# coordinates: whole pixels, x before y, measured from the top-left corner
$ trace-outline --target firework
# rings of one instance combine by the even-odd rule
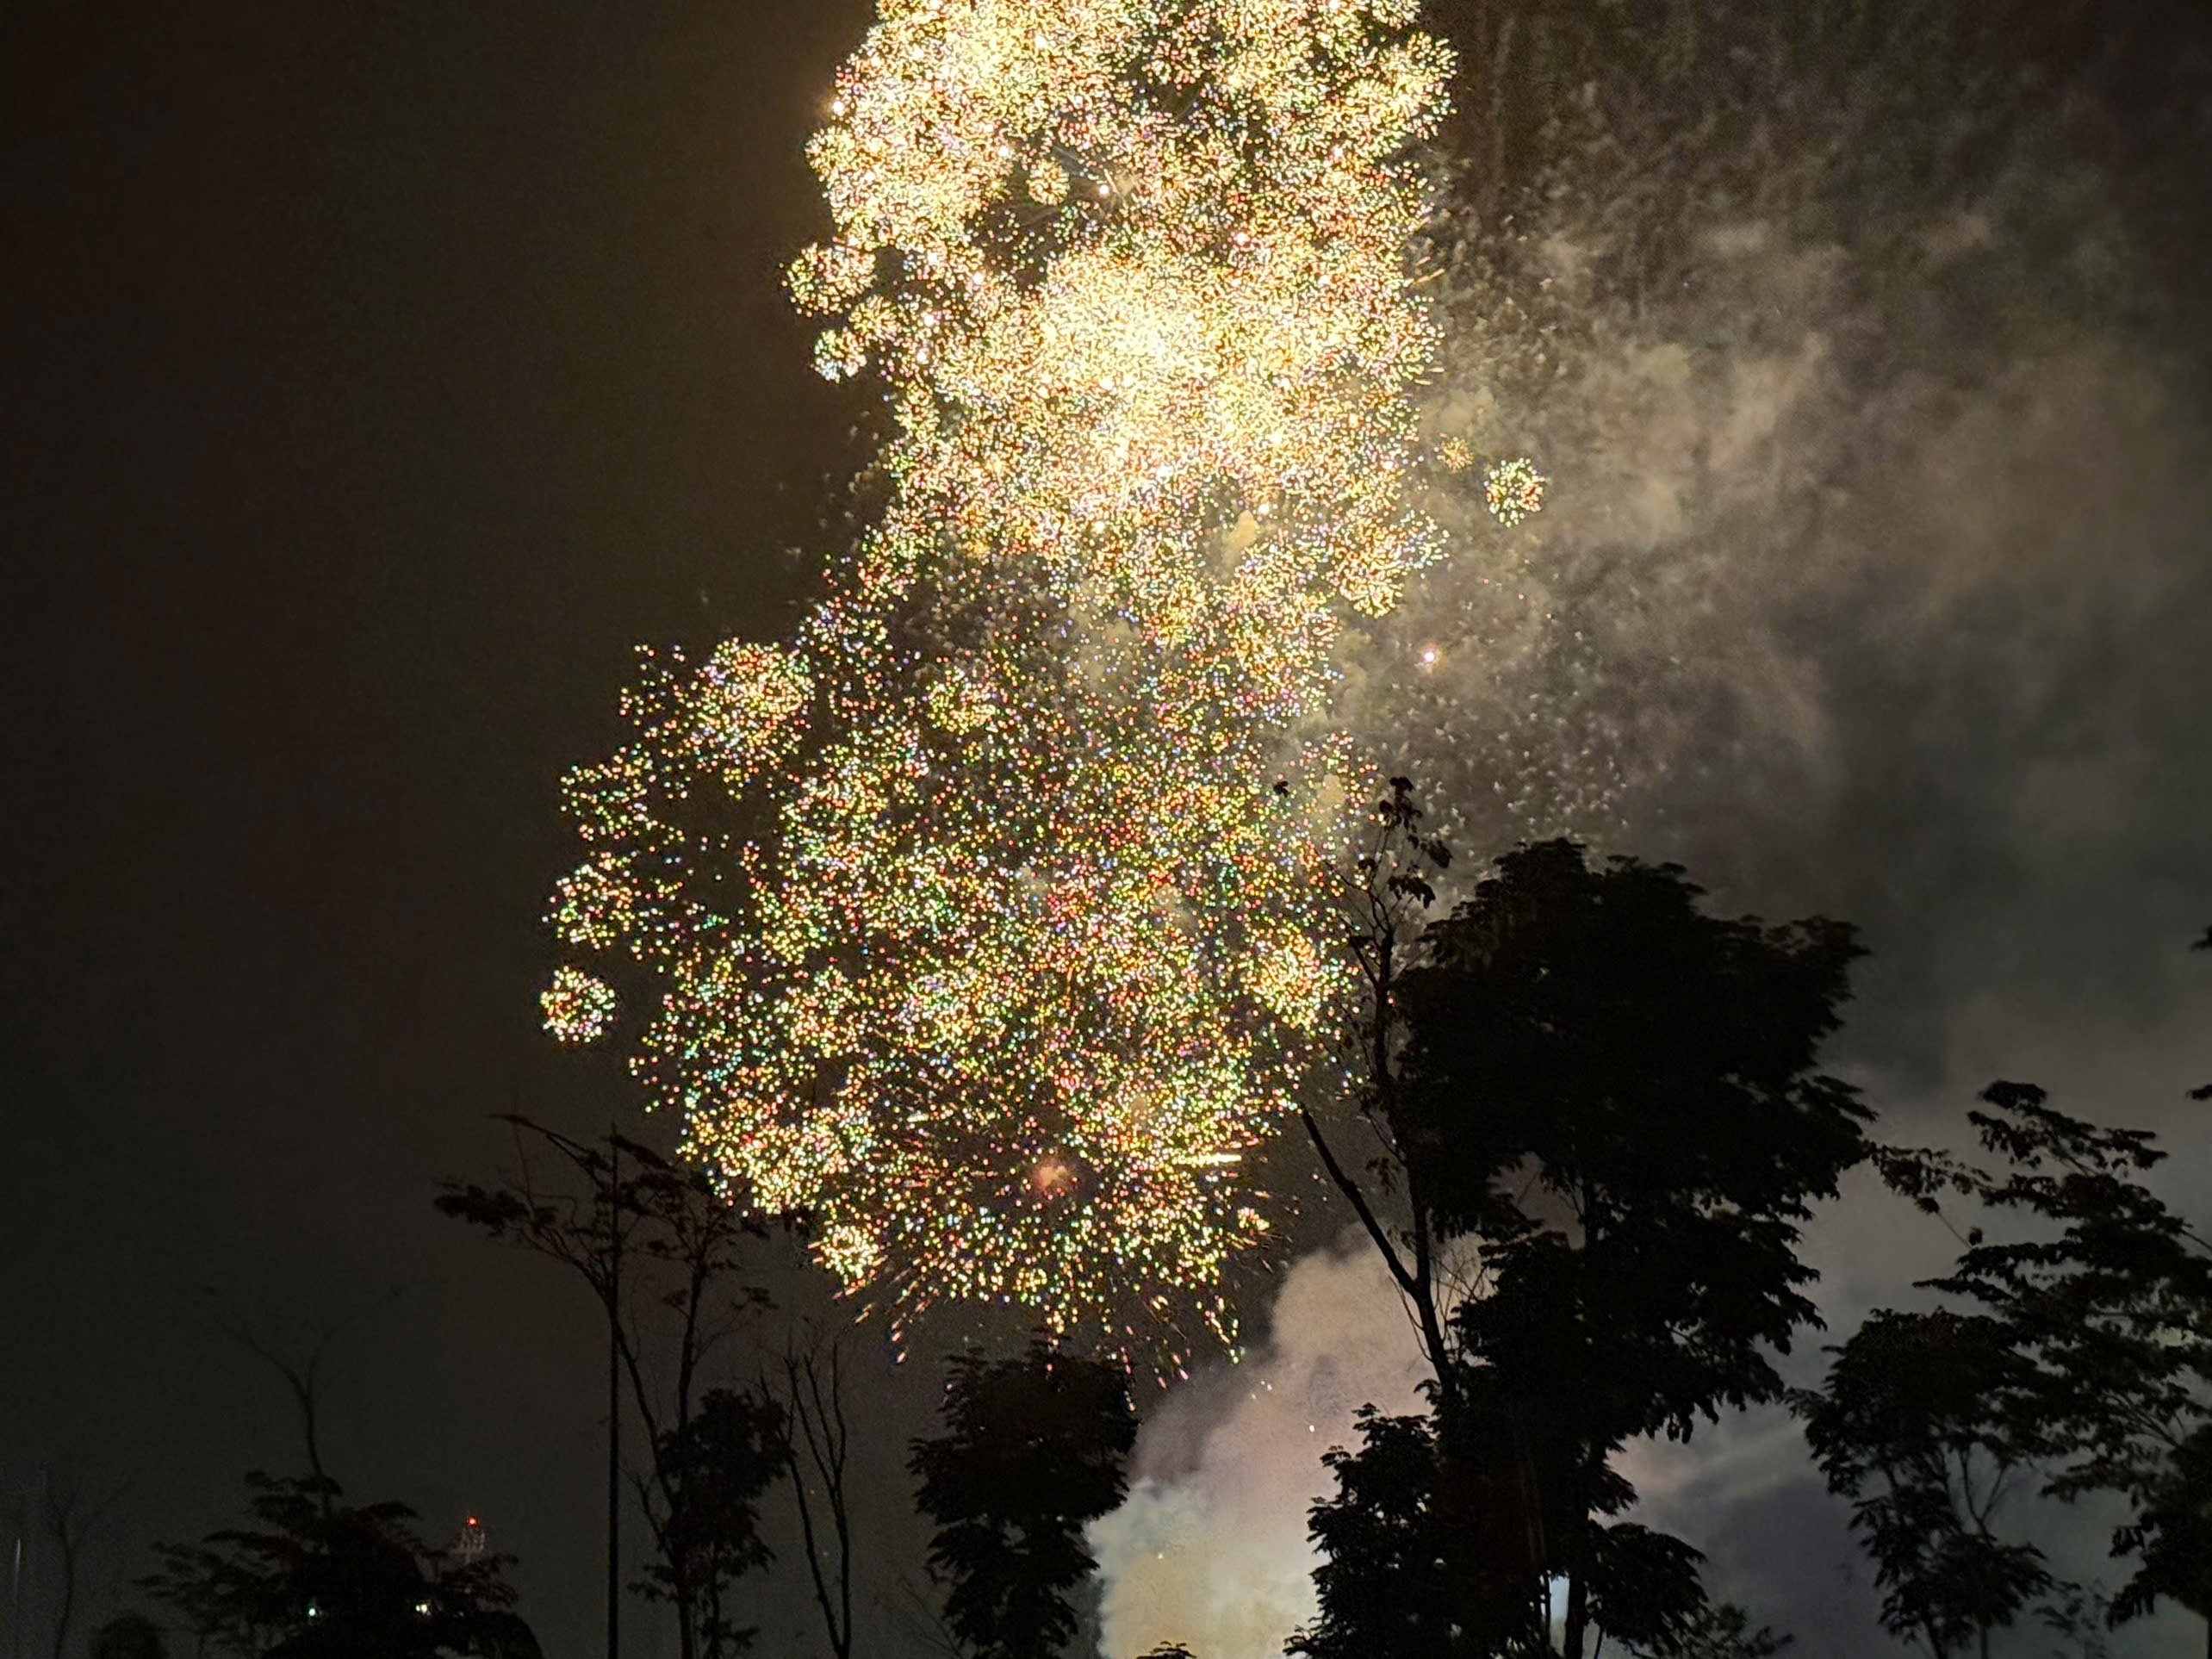
[[[611,1025],[618,1005],[615,991],[606,983],[571,966],[558,969],[539,998],[545,1028],[558,1041],[572,1044],[592,1042],[605,1035]]]
[[[890,499],[789,647],[731,643],[702,662],[649,652],[627,702],[630,745],[569,778],[566,795],[590,856],[556,892],[552,924],[575,949],[622,951],[658,976],[665,995],[634,1062],[735,1199],[816,1216],[818,1256],[849,1284],[876,1283],[908,1312],[947,1297],[1019,1302],[1058,1330],[1182,1304],[1221,1330],[1223,1271],[1269,1224],[1239,1169],[1310,1069],[1345,981],[1321,939],[1357,767],[1329,715],[1342,614],[1383,612],[1442,539],[1407,497],[1421,456],[1407,392],[1435,345],[1403,266],[1426,193],[1406,152],[1440,116],[1445,51],[1412,28],[1413,0],[885,0],[811,147],[835,231],[792,266],[794,298],[826,321],[816,358],[825,375],[875,374],[897,422],[882,453]]]
[[[1501,524],[1510,528],[1542,508],[1547,478],[1538,471],[1527,458],[1516,457],[1490,468],[1485,475],[1485,498],[1488,509]]]

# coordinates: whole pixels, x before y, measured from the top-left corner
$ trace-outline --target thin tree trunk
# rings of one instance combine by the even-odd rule
[[[1582,1659],[1588,1621],[1588,1588],[1586,1569],[1578,1563],[1570,1574],[1563,1647],[1563,1659]]]
[[[679,1357],[674,1434],[682,1438],[691,1421],[691,1396],[699,1359],[698,1324],[708,1277],[703,1260],[695,1253],[687,1261],[690,1279]],[[719,1596],[714,1583],[715,1569],[710,1563],[701,1575],[706,1583],[694,1582],[688,1561],[673,1573],[680,1622],[680,1659],[698,1659],[702,1615],[716,1609],[712,1623],[718,1625]],[[680,1483],[672,1482],[663,1464],[662,1448],[657,1439],[651,1451],[656,1476],[672,1521],[678,1513]],[[719,1655],[719,1637],[710,1643],[713,1653]]]
[[[803,1362],[788,1351],[784,1363],[790,1412],[785,1442],[786,1465],[801,1524],[803,1541],[817,1603],[834,1659],[850,1659],[852,1645],[851,1530],[844,1484],[848,1436],[842,1403],[841,1353],[834,1345],[830,1351],[830,1388],[825,1400],[813,1357]],[[819,1541],[806,1491],[807,1469],[802,1469],[790,1426],[794,1424],[808,1453],[808,1466],[823,1481],[829,1521],[834,1529],[837,1550],[837,1599],[833,1602],[819,1556]]]
[[[687,1576],[680,1580],[674,1594],[679,1621],[679,1659],[697,1659],[696,1598]]]
[[[606,1659],[618,1659],[620,1580],[619,1558],[620,1463],[618,1431],[621,1396],[619,1325],[620,1219],[618,1204],[618,1149],[611,1122],[608,1139],[610,1158],[607,1196],[609,1258],[606,1303],[609,1326],[607,1466]]]
[[[58,1512],[55,1518],[55,1530],[62,1547],[62,1581],[60,1602],[54,1631],[53,1659],[63,1659],[70,1628],[73,1618],[77,1584],[78,1540],[69,1536],[65,1520]]]

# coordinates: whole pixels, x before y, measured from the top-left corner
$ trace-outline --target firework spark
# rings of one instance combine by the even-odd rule
[[[570,1044],[589,1043],[606,1035],[618,1007],[616,993],[607,984],[571,966],[559,968],[539,998],[545,1028],[556,1041]]]
[[[1239,1160],[1274,1128],[1329,1027],[1343,970],[1320,948],[1356,766],[1330,715],[1340,617],[1385,612],[1442,538],[1408,497],[1421,457],[1407,392],[1436,345],[1404,266],[1426,191],[1407,152],[1441,116],[1445,49],[1413,28],[1414,0],[885,0],[810,149],[836,229],[792,267],[794,298],[826,321],[816,358],[825,375],[876,375],[898,423],[882,453],[890,498],[792,644],[728,643],[702,663],[649,653],[626,705],[634,741],[568,779],[568,800],[591,855],[556,892],[552,923],[575,948],[624,952],[658,976],[665,995],[634,1063],[736,1199],[816,1216],[818,1256],[848,1283],[879,1283],[910,1313],[947,1297],[1017,1301],[1062,1331],[1181,1302],[1225,1333],[1224,1268],[1269,1227]]]
[[[1501,525],[1510,528],[1542,508],[1545,488],[1549,481],[1526,458],[1516,457],[1490,468],[1485,477],[1485,501],[1488,510]]]

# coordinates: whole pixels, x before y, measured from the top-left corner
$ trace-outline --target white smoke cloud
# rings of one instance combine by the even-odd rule
[[[1320,1457],[1329,1447],[1351,1441],[1354,1414],[1364,1403],[1396,1414],[1421,1408],[1416,1385],[1426,1374],[1415,1333],[1380,1261],[1362,1235],[1298,1260],[1286,1272],[1272,1312],[1272,1339],[1237,1365],[1220,1368],[1177,1389],[1145,1425],[1134,1455],[1133,1490],[1126,1504],[1090,1529],[1103,1583],[1101,1651],[1109,1659],[1130,1659],[1165,1641],[1181,1642],[1202,1659],[1276,1659],[1289,1635],[1315,1612],[1306,1512],[1333,1484]]]

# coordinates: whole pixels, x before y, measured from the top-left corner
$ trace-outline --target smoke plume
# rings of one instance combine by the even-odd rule
[[[1129,1501],[1091,1530],[1105,1584],[1102,1651],[1115,1656],[1140,1654],[1163,1642],[1179,1641],[1205,1659],[1260,1659],[1280,1653],[1285,1638],[1314,1612],[1306,1511],[1332,1485],[1320,1454],[1351,1439],[1353,1414],[1363,1403],[1400,1413],[1420,1407],[1415,1385],[1426,1371],[1401,1302],[1364,1236],[1302,1258],[1285,1275],[1271,1314],[1272,1336],[1239,1364],[1217,1368],[1170,1395],[1142,1430]]]
[[[1483,512],[1481,464],[1434,482],[1454,550],[1344,664],[1356,726],[1443,817],[1469,879],[1514,841],[1559,834],[1688,867],[1724,911],[1847,917],[1871,946],[1857,1008],[1830,1063],[1861,1082],[1894,1139],[1960,1140],[1960,1109],[1994,1075],[2042,1080],[2092,1115],[2186,1131],[2181,1092],[2203,1078],[2212,964],[2184,951],[2212,915],[2212,437],[2193,270],[2204,246],[2205,29],[2147,12],[2127,31],[2027,30],[2012,14],[1811,4],[1779,13],[1684,0],[1656,22],[1617,5],[1517,31],[1499,8],[1465,21],[1469,121],[1428,261],[1446,332],[1426,428],[1482,461],[1526,455],[1550,480],[1543,512],[1508,529]],[[1412,1399],[1414,1345],[1374,1264],[1329,1251],[1291,1268],[1261,1358],[1169,1401],[1140,1442],[1143,1478],[1128,1508],[1099,1526],[1112,1659],[1173,1637],[1209,1659],[1271,1655],[1311,1606],[1302,1509],[1326,1481],[1316,1458],[1364,1397],[1388,1408]],[[1867,1577],[1789,1421],[1776,1414],[1631,1459],[1651,1517],[1708,1550],[1715,1586],[1798,1636],[1803,1659],[1876,1647]],[[1835,1340],[1874,1305],[1908,1305],[1952,1245],[1861,1181],[1809,1239]],[[2077,1570],[2102,1569],[2101,1517],[2068,1512],[2048,1532]],[[2172,1166],[2172,1194],[2202,1215],[2212,1171],[2196,1153]],[[2154,1655],[2190,1635],[2153,1621],[2118,1650]],[[1820,1372],[1817,1337],[1790,1360],[1799,1381]]]

